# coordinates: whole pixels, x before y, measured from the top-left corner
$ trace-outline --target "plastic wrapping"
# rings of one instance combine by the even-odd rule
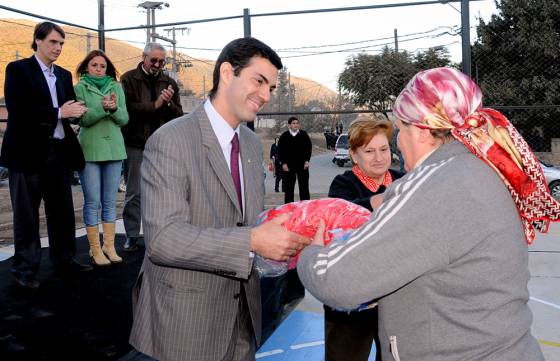
[[[257,219],[257,224],[269,221],[282,214],[292,212],[291,217],[282,225],[287,229],[306,237],[313,238],[322,219],[325,224],[324,242],[327,246],[332,240],[345,241],[354,230],[370,219],[371,213],[368,209],[345,200],[336,198],[323,198],[321,199],[309,200],[290,203],[262,212]],[[280,262],[266,259],[257,255],[255,259],[255,266],[261,276],[266,277],[280,276],[288,270],[296,267],[299,253],[288,262]]]

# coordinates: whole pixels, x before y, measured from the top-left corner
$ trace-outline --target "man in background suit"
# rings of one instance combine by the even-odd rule
[[[258,111],[270,100],[270,93],[276,87],[278,70],[282,67],[281,59],[269,46],[253,38],[242,38],[230,42],[222,51],[215,65],[210,98],[191,113],[165,124],[153,134],[146,144],[142,169],[142,211],[145,229],[146,254],[138,280],[133,290],[133,323],[130,342],[137,350],[158,360],[175,361],[232,360],[254,360],[261,330],[261,309],[259,277],[253,266],[253,252],[274,260],[287,260],[311,241],[286,230],[281,225],[288,216],[251,228],[264,206],[263,147],[254,133],[240,123],[254,120]]]
[[[304,131],[300,129],[300,123],[297,117],[293,116],[288,119],[288,130],[281,135],[278,144],[278,158],[282,164],[283,176],[283,182],[285,185],[285,203],[289,203],[294,201],[294,190],[297,177],[300,200],[310,200],[309,183],[309,166],[312,150],[312,144],[308,134]]]
[[[76,102],[70,72],[53,64],[61,53],[65,35],[62,27],[50,22],[42,22],[35,27],[32,47],[35,53],[32,57],[12,62],[6,67],[5,90],[5,100],[8,113],[8,121],[0,156],[0,164],[9,169],[9,186],[13,212],[15,253],[11,270],[17,284],[25,288],[36,289],[40,283],[34,278],[39,269],[41,250],[39,231],[39,210],[41,199],[44,200],[50,250],[49,254],[53,269],[62,275],[70,272],[91,270],[91,266],[82,265],[74,260],[76,246],[74,209],[71,188],[72,170],[81,170],[85,164],[81,148],[69,123],[69,118],[80,118],[87,110],[83,103]]]

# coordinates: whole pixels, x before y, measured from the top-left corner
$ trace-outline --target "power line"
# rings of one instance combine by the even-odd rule
[[[371,39],[342,43],[332,44],[314,45],[297,47],[289,48],[284,48],[276,49],[276,51],[284,51],[305,49],[310,48],[314,48],[333,47],[347,45],[351,45],[370,42],[377,41],[392,39],[395,37],[391,36],[389,37],[384,37],[375,39]],[[399,35],[399,38],[402,38],[410,36],[425,34],[429,33],[445,28],[452,30],[457,30],[452,27],[446,26],[440,26],[430,30],[419,32],[401,35]]]
[[[283,56],[284,59],[288,58],[292,58],[312,56],[328,54],[349,52],[353,52],[361,50],[363,51],[369,49],[373,50],[380,51],[379,49],[370,49],[372,48],[376,48],[391,45],[394,43],[392,42],[387,42],[385,43],[377,44],[369,46],[358,47],[345,49],[334,50],[304,54],[292,55],[287,56]],[[404,42],[418,40],[428,38],[434,38],[445,35],[450,35],[454,36],[458,34],[453,34],[446,32],[431,36],[425,36],[407,39],[400,40],[400,42]]]

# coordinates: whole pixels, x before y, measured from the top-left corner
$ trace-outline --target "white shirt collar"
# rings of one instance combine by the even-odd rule
[[[50,73],[54,71],[54,64],[50,64],[52,65],[49,67],[43,63],[39,57],[35,54],[34,55],[40,66],[43,73],[47,71],[48,72]]]
[[[235,129],[231,128],[231,127],[226,121],[217,111],[214,107],[209,99],[207,99],[204,104],[204,108],[214,132],[217,137],[222,150],[229,149],[228,154],[231,150],[231,141],[235,133],[239,134],[239,126]],[[226,158],[228,161],[229,163],[229,158]]]
[[[289,130],[289,131],[292,136],[295,136],[299,133],[299,129],[295,131],[295,132],[290,129]]]

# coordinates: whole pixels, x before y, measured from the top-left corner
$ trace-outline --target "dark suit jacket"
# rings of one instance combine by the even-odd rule
[[[278,157],[282,164],[287,164],[290,170],[293,171],[303,168],[305,162],[310,160],[312,152],[312,143],[307,133],[300,129],[298,133],[295,137],[291,135],[289,130],[286,131],[280,136],[278,144]]]
[[[8,118],[7,127],[4,135],[0,157],[0,164],[10,169],[27,173],[36,173],[45,167],[49,152],[49,144],[58,120],[58,108],[54,108],[47,82],[35,57],[32,57],[12,62],[6,67],[6,73],[4,89]],[[65,135],[63,143],[65,148],[64,155],[69,169],[80,170],[85,165],[83,154],[76,137],[70,126],[68,119],[62,119]],[[59,106],[70,100],[76,100],[70,72],[55,65],[54,70],[56,77],[56,87]]]

